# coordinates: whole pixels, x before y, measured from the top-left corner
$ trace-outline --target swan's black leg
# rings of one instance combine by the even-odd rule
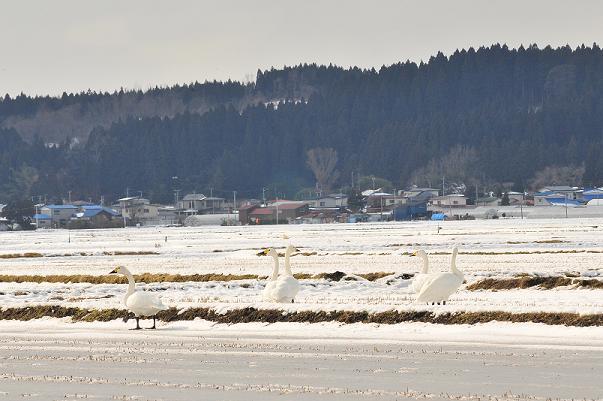
[[[139,322],[140,318],[137,316],[135,317],[136,321],[136,328],[133,330],[140,330],[141,328],[139,324]]]
[[[294,303],[294,299],[292,299],[291,303]]]
[[[443,305],[446,305],[446,301],[443,301]]]

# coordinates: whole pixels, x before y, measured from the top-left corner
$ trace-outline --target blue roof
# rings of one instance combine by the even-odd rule
[[[103,207],[99,205],[93,205],[89,206],[84,206],[82,207],[83,211],[83,217],[93,217],[104,211],[108,213],[113,216],[118,216],[119,214],[118,212],[113,209],[107,207]]]
[[[431,215],[431,220],[444,220],[446,217],[446,215],[442,213],[436,213]]]
[[[40,220],[51,220],[51,216],[47,214],[35,214],[33,217],[33,219]]]
[[[51,209],[77,209],[77,207],[73,205],[47,205],[43,207],[45,207]]]

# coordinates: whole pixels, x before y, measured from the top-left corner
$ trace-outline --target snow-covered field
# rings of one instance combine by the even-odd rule
[[[96,399],[198,399],[272,399],[283,393],[290,399],[345,399],[486,398],[511,398],[523,392],[522,398],[603,398],[602,386],[592,384],[603,363],[603,328],[507,323],[450,326],[413,323],[380,326],[371,324],[297,324],[293,323],[221,325],[203,321],[160,323],[157,332],[128,332],[123,322],[72,323],[69,319],[44,319],[30,322],[0,321],[0,399],[17,399],[25,394],[37,399],[83,398],[85,394]],[[301,280],[302,287],[295,304],[268,304],[259,298],[266,281],[259,279],[230,281],[153,283],[139,286],[161,294],[164,303],[178,308],[207,307],[220,311],[251,306],[261,309],[279,308],[285,311],[334,310],[379,312],[388,310],[477,311],[603,313],[603,290],[568,288],[469,291],[463,285],[446,306],[416,305],[408,281],[400,275],[419,272],[422,261],[407,254],[420,248],[427,251],[433,270],[448,270],[452,245],[459,245],[458,265],[469,284],[485,278],[510,278],[523,273],[545,276],[565,276],[603,280],[603,219],[510,220],[242,227],[136,228],[109,230],[0,233],[0,275],[105,275],[118,265],[125,265],[134,273],[202,274],[207,273],[269,275],[273,260],[255,255],[268,245],[283,248],[291,243],[310,256],[295,255],[291,262],[294,272],[315,274],[341,271],[349,274],[391,272],[395,274],[375,281]],[[115,284],[0,282],[0,304],[1,308],[51,304],[99,309],[120,308],[125,285]],[[42,256],[2,258],[2,255],[36,253]],[[113,255],[117,253],[152,253],[143,255]]]
[[[271,258],[256,256],[257,252],[267,246],[285,247],[290,242],[304,252],[317,252],[310,256],[297,255],[291,259],[294,272],[318,274],[339,271],[347,273],[390,272],[397,274],[375,281],[350,281],[304,280],[295,305],[281,306],[286,310],[333,309],[381,311],[391,309],[425,309],[426,305],[414,305],[414,296],[408,286],[410,282],[399,277],[403,273],[417,273],[421,267],[421,259],[404,254],[421,248],[429,252],[432,269],[448,270],[451,248],[455,243],[461,248],[457,266],[464,272],[468,284],[487,277],[508,278],[520,273],[557,276],[569,273],[587,278],[603,277],[603,220],[553,220],[498,220],[439,223],[427,222],[381,224],[246,227],[151,228],[84,231],[41,231],[30,233],[1,233],[1,254],[39,253],[46,257],[0,259],[0,274],[21,275],[87,274],[104,276],[117,265],[124,265],[135,273],[164,273],[181,274],[208,273],[268,275],[273,267]],[[603,313],[603,291],[561,287],[549,290],[529,289],[505,291],[459,291],[447,306],[428,308],[449,311],[457,310],[478,311],[487,310],[598,313]],[[37,304],[54,304],[95,308],[118,307],[126,285],[49,283],[0,283],[0,302],[3,307]],[[142,284],[146,289],[161,292],[165,303],[177,307],[211,306],[216,309],[248,307],[271,307],[259,298],[266,281],[256,279],[224,282]],[[122,256],[106,255],[115,252],[152,252],[157,254]]]

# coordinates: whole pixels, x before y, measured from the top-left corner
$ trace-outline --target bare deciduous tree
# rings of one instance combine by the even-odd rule
[[[335,168],[338,160],[337,151],[331,148],[314,148],[307,151],[307,159],[306,163],[314,175],[318,185],[322,191],[329,191],[339,176],[339,172]]]
[[[546,186],[568,185],[571,186],[581,186],[585,170],[585,166],[573,166],[547,166],[542,170],[538,171],[530,181],[530,187],[534,190],[539,190]]]
[[[476,181],[475,177],[477,170],[478,155],[474,148],[462,146],[456,146],[450,150],[447,154],[440,158],[433,158],[427,165],[416,170],[412,174],[409,184],[438,186],[444,176],[448,186],[454,187],[446,190],[460,190],[466,186]]]

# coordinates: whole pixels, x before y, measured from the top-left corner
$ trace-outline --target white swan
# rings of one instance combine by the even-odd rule
[[[262,293],[262,299],[265,301],[274,301],[273,296],[273,292],[276,284],[277,276],[278,278],[279,268],[278,253],[274,248],[269,248],[262,252],[263,254],[268,256],[272,256],[274,260],[274,265],[271,277],[268,280],[264,289]]]
[[[289,302],[293,303],[296,296],[300,289],[299,281],[294,277],[291,270],[290,261],[291,254],[299,250],[290,245],[286,248],[285,257],[285,272],[277,278],[274,291],[276,302]]]
[[[142,329],[140,328],[139,321],[141,317],[153,317],[153,325],[151,329],[156,329],[156,314],[160,311],[169,309],[169,307],[163,304],[160,298],[155,294],[143,291],[137,291],[135,288],[135,283],[133,275],[131,273],[126,267],[119,266],[109,273],[112,274],[121,274],[126,276],[128,280],[128,288],[124,299],[124,303],[128,309],[130,311],[134,313],[136,321],[136,330]],[[128,318],[127,317],[123,320],[127,322]]]
[[[425,283],[431,276],[428,272],[429,270],[429,264],[428,257],[425,251],[419,250],[411,254],[411,256],[418,256],[422,258],[423,262],[423,267],[420,273],[416,273],[411,283],[411,287],[415,293],[419,293]]]
[[[417,298],[417,302],[438,303],[442,302],[444,305],[450,296],[455,293],[464,281],[464,274],[456,268],[456,257],[458,253],[458,249],[455,245],[453,249],[451,263],[451,271],[442,273],[431,274],[427,281],[424,284]]]
[[[290,245],[286,248],[285,257],[285,270],[283,274],[278,275],[278,253],[272,248],[265,251],[263,253],[273,257],[274,263],[273,273],[263,292],[263,299],[269,301],[283,303],[293,303],[296,295],[299,291],[300,287],[298,280],[293,277],[290,265],[290,257],[293,252],[298,250],[294,247]]]

